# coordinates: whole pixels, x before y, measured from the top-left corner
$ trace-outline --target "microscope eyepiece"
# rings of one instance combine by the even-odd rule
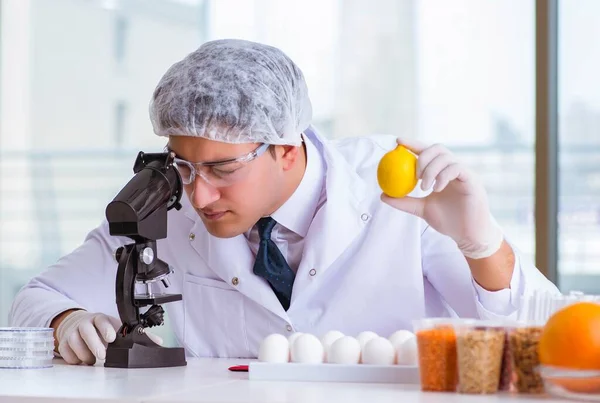
[[[134,175],[131,179],[106,208],[106,217],[109,223],[110,234],[117,236],[127,236],[133,239],[141,238],[154,240],[166,238],[167,227],[166,212],[172,208],[181,209],[180,201],[182,194],[182,181],[179,173],[173,165],[174,153],[153,153],[146,154],[140,151],[134,165]]]

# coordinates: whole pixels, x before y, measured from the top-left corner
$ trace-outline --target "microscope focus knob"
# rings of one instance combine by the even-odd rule
[[[139,255],[140,260],[146,264],[151,264],[154,260],[154,253],[152,248],[148,247],[147,247],[140,251],[140,257]]]

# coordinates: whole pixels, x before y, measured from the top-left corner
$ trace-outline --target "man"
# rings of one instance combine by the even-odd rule
[[[175,335],[190,356],[255,357],[261,340],[270,333],[310,332],[319,335],[333,329],[352,335],[368,329],[386,337],[397,329],[412,329],[412,320],[428,316],[515,318],[521,297],[537,289],[557,289],[515,251],[491,216],[483,186],[446,148],[383,136],[327,141],[310,125],[312,110],[302,73],[290,59],[276,48],[240,40],[222,40],[207,43],[168,70],[153,93],[149,112],[156,135],[168,136],[168,148],[177,154],[176,163],[184,181],[186,194],[181,211],[170,210],[167,239],[158,241],[158,255],[175,268],[170,292],[183,293],[183,301],[166,305]],[[109,236],[106,221],[87,236],[85,243],[27,284],[16,297],[9,319],[14,326],[53,326],[59,353],[70,363],[92,363],[105,357],[105,344],[114,340],[118,325],[114,292],[116,265],[112,253],[128,240]],[[377,164],[384,154],[395,147],[398,140],[418,155],[418,175],[422,185],[407,198],[393,199],[382,196],[376,181]]]

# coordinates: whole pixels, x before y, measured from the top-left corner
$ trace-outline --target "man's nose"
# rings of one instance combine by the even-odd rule
[[[208,205],[217,201],[220,197],[220,193],[217,188],[213,186],[208,183],[201,177],[197,176],[193,184],[191,197],[190,197],[192,204],[195,208],[202,209]]]

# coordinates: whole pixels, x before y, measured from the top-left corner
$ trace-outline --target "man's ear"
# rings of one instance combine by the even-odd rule
[[[282,146],[277,146],[276,155],[278,155],[282,162],[284,170],[288,170],[291,169],[299,158],[302,151],[302,146],[284,145],[280,145]]]

